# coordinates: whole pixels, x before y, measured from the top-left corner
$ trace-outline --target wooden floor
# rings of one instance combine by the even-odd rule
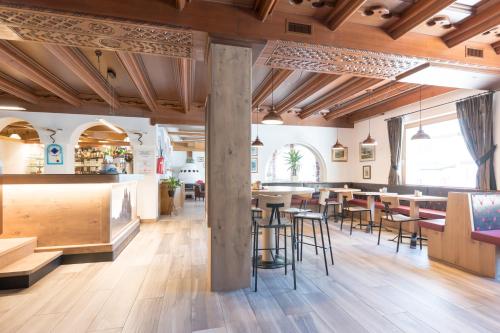
[[[94,332],[283,332],[500,332],[500,284],[491,280],[480,278],[440,264],[428,261],[426,251],[412,250],[406,244],[397,255],[394,243],[386,240],[392,235],[385,233],[381,247],[376,247],[376,237],[356,230],[350,238],[347,231],[339,232],[337,224],[333,225],[335,266],[331,268],[331,276],[325,276],[322,256],[315,256],[310,247],[304,255],[304,261],[298,265],[298,291],[292,291],[291,276],[284,277],[282,270],[261,271],[258,294],[249,289],[226,293],[212,293],[207,290],[206,271],[206,230],[203,220],[203,203],[187,203],[186,209],[177,217],[163,219],[160,223],[143,225],[139,234],[115,262],[61,266],[27,290],[2,292],[0,296],[0,332],[63,332],[67,333]]]

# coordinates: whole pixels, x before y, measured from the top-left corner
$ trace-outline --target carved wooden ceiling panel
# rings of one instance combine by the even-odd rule
[[[168,56],[186,58],[193,58],[195,39],[193,31],[163,26],[153,26],[109,19],[97,18],[79,15],[55,13],[50,11],[30,10],[0,6],[0,26],[4,26],[16,35],[19,39],[29,41],[60,44],[69,46],[99,48]]]
[[[318,72],[342,74],[348,74],[386,79],[393,79],[398,75],[426,62],[426,59],[391,54],[358,50],[284,41],[270,41],[266,46],[260,57],[259,62],[261,64],[273,67]]]

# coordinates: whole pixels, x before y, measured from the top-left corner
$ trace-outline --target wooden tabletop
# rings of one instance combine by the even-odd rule
[[[286,194],[290,193],[295,194],[310,194],[316,191],[315,190],[314,188],[305,187],[301,187],[279,186],[265,186],[264,189],[258,190],[253,190],[252,188],[252,193],[253,195],[258,194]]]
[[[428,195],[416,196],[412,194],[406,194],[404,195],[397,195],[397,196],[400,200],[404,200],[418,202],[440,202],[447,201],[448,197],[430,196]]]
[[[70,174],[39,174],[35,175],[27,174],[5,174],[0,176],[0,184],[8,185],[15,184],[91,184],[95,183],[99,184],[106,183],[118,183],[142,180],[144,176],[137,174],[98,174],[92,175]]]
[[[395,196],[399,195],[397,193],[383,192],[371,192],[367,191],[365,192],[356,192],[355,195],[368,196]]]
[[[335,193],[342,192],[360,192],[361,190],[362,189],[345,188],[324,188],[322,189],[327,190],[331,192],[337,192]]]

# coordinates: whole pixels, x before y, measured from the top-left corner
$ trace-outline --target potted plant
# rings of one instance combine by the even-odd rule
[[[300,169],[300,160],[304,157],[300,154],[301,153],[293,148],[291,148],[286,157],[286,161],[289,166],[288,170],[292,171],[291,172],[291,181],[295,183],[298,179],[298,175],[297,177],[298,172]]]
[[[177,187],[180,187],[181,183],[179,179],[174,177],[170,177],[164,180],[163,179],[163,183],[167,185],[168,189],[168,193],[169,197],[173,198]]]

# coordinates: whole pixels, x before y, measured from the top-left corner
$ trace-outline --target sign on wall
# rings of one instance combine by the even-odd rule
[[[63,151],[62,147],[58,144],[49,144],[46,149],[46,155],[47,165],[62,165],[64,161],[63,160]]]
[[[148,146],[141,146],[134,148],[133,155],[134,153],[134,173],[143,174],[150,174],[156,172],[156,148]]]

